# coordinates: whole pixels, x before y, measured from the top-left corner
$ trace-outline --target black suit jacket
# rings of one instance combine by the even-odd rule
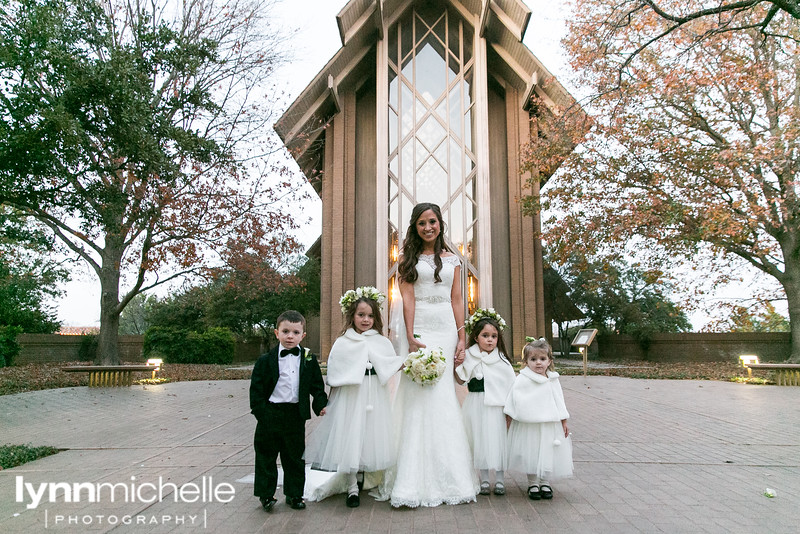
[[[311,418],[311,408],[318,415],[327,404],[327,396],[317,356],[308,350],[301,347],[299,374],[299,409],[301,417],[307,420]],[[250,393],[250,403],[251,411],[259,422],[266,419],[267,405],[279,378],[278,347],[276,347],[260,357],[255,364],[251,378]],[[309,398],[313,396],[313,403]]]

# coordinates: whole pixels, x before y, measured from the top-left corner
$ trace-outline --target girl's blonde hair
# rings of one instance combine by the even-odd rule
[[[550,363],[548,367],[548,370],[554,371],[554,359],[552,349],[551,347],[545,338],[539,338],[526,344],[523,349],[523,365],[526,365],[529,359],[535,354],[542,352],[546,353]]]

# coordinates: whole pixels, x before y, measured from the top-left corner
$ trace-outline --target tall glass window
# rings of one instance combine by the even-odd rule
[[[440,205],[447,228],[448,246],[462,256],[464,267],[461,279],[469,312],[474,311],[478,297],[478,271],[476,267],[477,195],[474,131],[475,105],[473,43],[473,28],[455,13],[436,3],[422,3],[412,8],[396,23],[389,28],[387,39],[388,61],[388,151],[389,289],[393,289],[399,251],[413,206],[419,202],[432,202]]]

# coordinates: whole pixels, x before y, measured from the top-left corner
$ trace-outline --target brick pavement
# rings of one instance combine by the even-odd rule
[[[178,383],[115,389],[68,388],[0,397],[0,442],[17,444],[54,445],[67,451],[0,473],[0,532],[193,532],[198,531],[292,533],[308,532],[467,533],[490,532],[798,532],[800,511],[800,388],[750,385],[703,381],[662,381],[593,376],[562,377],[574,440],[575,478],[554,483],[554,500],[532,502],[525,497],[525,475],[508,476],[506,497],[480,496],[476,504],[420,509],[394,509],[363,494],[361,508],[347,509],[339,496],[309,505],[305,511],[291,511],[281,500],[272,514],[265,514],[252,494],[253,453],[251,443],[255,422],[248,409],[248,381]],[[89,502],[85,493],[79,502],[66,503],[61,492],[53,504],[45,494],[38,508],[26,509],[31,499],[26,491],[17,503],[17,476],[34,489],[48,482],[129,484],[172,483],[179,487],[189,483],[230,484],[236,493],[230,502],[176,502],[170,490],[161,502]],[[776,490],[775,499],[763,496],[766,487]],[[108,524],[132,517],[135,524]]]

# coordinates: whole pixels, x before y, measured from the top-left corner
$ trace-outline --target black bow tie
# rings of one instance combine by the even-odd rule
[[[297,356],[301,355],[300,354],[300,350],[299,347],[295,347],[291,349],[284,349],[280,351],[280,357],[283,357],[290,354]]]

